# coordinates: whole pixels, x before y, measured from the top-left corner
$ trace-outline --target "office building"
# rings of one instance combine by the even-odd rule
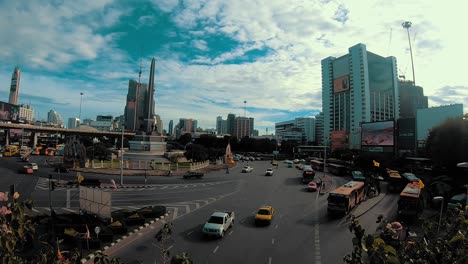
[[[396,59],[392,57],[383,57],[367,51],[365,44],[357,44],[349,49],[349,53],[340,57],[327,57],[321,61],[322,69],[322,99],[324,118],[324,143],[334,148],[334,144],[341,147],[353,149],[360,149],[361,124],[365,122],[372,122],[388,120],[395,120],[399,118],[399,95]]]
[[[125,129],[131,131],[137,131],[143,128],[143,122],[146,116],[145,113],[145,98],[148,92],[148,85],[139,83],[134,80],[129,80],[128,92],[124,115],[125,117]]]
[[[57,112],[53,110],[50,110],[47,115],[47,122],[50,124],[59,125],[63,125],[63,123],[61,115]]]
[[[290,140],[296,141],[301,144],[305,144],[309,142],[315,142],[315,118],[295,118],[297,119],[281,122],[275,123],[275,135],[283,141]]]
[[[19,91],[20,87],[21,73],[19,66],[16,66],[14,70],[12,75],[10,88],[9,101],[10,104],[17,105],[18,103]]]
[[[324,132],[324,117],[323,112],[321,112],[315,116],[315,137],[317,145],[322,146],[324,145],[324,136],[323,138]]]
[[[28,123],[32,122],[34,118],[34,110],[31,105],[27,105],[21,104],[19,107],[19,116],[20,120],[23,120],[27,122]]]
[[[231,114],[231,113],[227,115],[227,122],[226,126],[227,134],[231,134],[229,135],[234,136],[236,135],[236,119],[235,114]]]
[[[109,121],[92,121],[89,126],[90,126],[100,131],[113,131],[113,120]]]
[[[181,135],[188,133],[194,133],[196,132],[197,120],[182,118],[180,118],[179,121],[178,127]]]
[[[163,131],[163,122],[160,117],[159,115],[155,115],[154,118],[155,131],[160,135],[162,135]]]
[[[235,120],[235,134],[234,134],[239,140],[246,136],[250,137],[253,136],[254,122],[254,118],[242,117],[236,117]]]
[[[173,132],[174,126],[173,128],[174,124],[173,126],[173,120],[170,120],[168,128],[168,134],[172,135],[173,133]]]
[[[115,119],[113,121],[113,130],[116,131],[121,131],[122,129],[122,124],[124,124],[124,115],[122,115],[115,117]]]
[[[254,137],[258,137],[259,135],[259,131],[255,129],[253,131],[253,135],[252,136]]]
[[[73,117],[68,119],[68,127],[66,128],[71,129],[73,129],[79,127],[80,123],[80,122],[79,118]]]
[[[463,104],[451,104],[453,105],[448,105],[428,108],[424,109],[418,109],[416,119],[416,133],[417,143],[419,147],[423,147],[431,129],[441,124],[448,119],[452,119],[463,118]]]
[[[216,131],[218,135],[223,135],[228,133],[227,130],[227,120],[223,120],[221,116],[218,116],[216,119]]]
[[[423,88],[419,86],[415,86],[413,81],[399,80],[399,84],[400,110],[400,118],[415,118],[416,116],[417,109],[423,109],[428,108],[428,97],[424,95]]]
[[[91,126],[92,122],[96,121],[95,120],[88,118],[86,118],[82,120],[80,124],[81,125]]]
[[[112,122],[113,120],[113,116],[111,115],[97,115],[96,117],[96,121],[105,121]]]

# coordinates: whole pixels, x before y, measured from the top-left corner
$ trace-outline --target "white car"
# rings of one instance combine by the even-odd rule
[[[266,170],[265,176],[273,176],[273,170],[274,169],[270,168]]]
[[[30,163],[27,165],[35,171],[38,170],[38,166],[37,163]]]
[[[253,168],[249,166],[244,166],[242,170],[243,173],[248,173],[254,170],[253,169]]]

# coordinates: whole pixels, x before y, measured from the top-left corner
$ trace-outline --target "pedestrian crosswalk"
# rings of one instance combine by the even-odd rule
[[[144,207],[151,206],[162,205],[166,207],[173,215],[174,220],[185,215],[202,208],[229,195],[228,193],[227,195],[223,195],[204,199],[194,200],[181,202],[161,204],[136,205],[126,206],[112,206],[110,211],[125,210],[130,210],[132,211],[140,209]],[[69,207],[71,208],[63,207],[56,207],[52,209],[58,214],[71,213],[79,213],[79,208],[75,207]],[[49,207],[36,207],[31,210],[31,215],[46,214],[50,214],[51,211]]]
[[[47,178],[45,178],[39,177],[35,187],[35,190],[49,190],[49,181],[51,181]],[[68,188],[60,187],[56,186],[55,188],[56,192],[58,190],[65,190]]]

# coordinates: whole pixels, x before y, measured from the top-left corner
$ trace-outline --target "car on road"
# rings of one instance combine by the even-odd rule
[[[313,192],[317,191],[317,183],[314,181],[310,181],[312,182],[309,182],[307,189],[309,192]]]
[[[294,163],[296,164],[300,162],[299,159],[294,159],[293,162]]]
[[[272,168],[268,168],[265,173],[265,176],[273,176],[273,169]]]
[[[253,171],[253,168],[249,166],[244,166],[242,170],[243,173],[249,173]]]
[[[203,177],[204,175],[205,174],[201,172],[197,172],[187,171],[183,176],[184,179],[197,178],[199,179]]]
[[[307,183],[313,180],[314,180],[315,174],[315,172],[312,168],[308,167],[304,167],[303,172],[303,177],[302,181],[303,183]]]
[[[18,171],[19,173],[28,174],[33,174],[33,169],[31,167],[27,166],[21,166]]]
[[[263,206],[259,208],[255,216],[255,224],[258,225],[262,223],[270,224],[272,220],[275,213],[275,211],[272,206]]]
[[[272,160],[271,164],[274,166],[278,166],[278,161],[274,160]]]
[[[224,237],[225,232],[234,225],[235,215],[234,211],[230,211],[232,212],[214,212],[208,220],[204,225],[202,229],[203,234],[206,236],[216,236],[221,238]]]
[[[38,170],[38,166],[37,163],[29,163],[28,166],[32,168],[34,171]]]

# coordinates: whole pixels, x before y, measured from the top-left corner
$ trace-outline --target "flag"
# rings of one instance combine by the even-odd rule
[[[88,239],[90,239],[91,238],[89,229],[87,225],[86,226],[86,234],[85,238]]]
[[[63,261],[63,257],[60,250],[59,245],[58,238],[57,241],[57,257],[61,264]]]
[[[84,178],[79,171],[77,174],[77,179],[79,185],[84,179]]]
[[[114,190],[117,190],[117,187],[114,179],[111,179],[112,187]]]
[[[418,184],[420,189],[423,189],[425,186],[422,181],[423,180],[419,179]]]
[[[373,163],[374,167],[380,167],[380,163],[374,160],[373,159]]]

